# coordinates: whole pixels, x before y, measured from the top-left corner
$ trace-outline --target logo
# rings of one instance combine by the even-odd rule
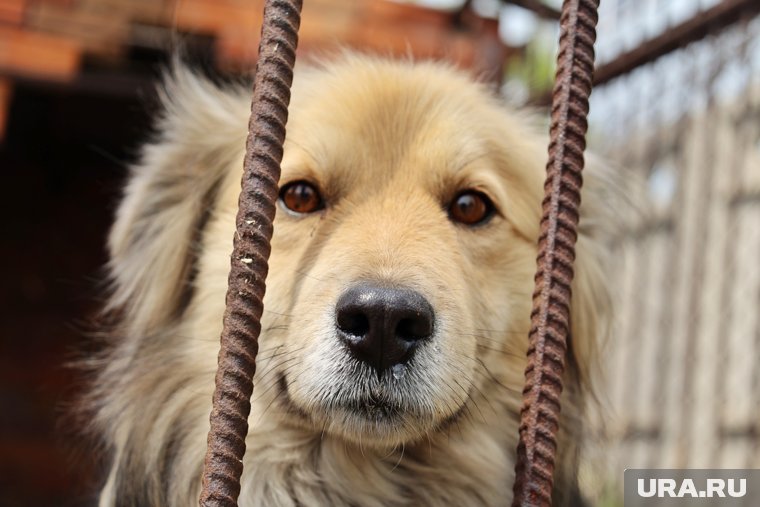
[[[674,479],[649,479],[639,478],[637,490],[639,496],[646,498],[657,496],[661,498],[665,497],[676,498],[708,498],[727,497],[740,498],[746,496],[746,479],[728,479],[708,478],[703,489],[698,488],[694,480],[686,478],[680,484]]]
[[[730,507],[760,507],[760,470],[734,469],[627,469],[624,474],[624,507],[683,507],[690,506],[699,507],[703,506]]]

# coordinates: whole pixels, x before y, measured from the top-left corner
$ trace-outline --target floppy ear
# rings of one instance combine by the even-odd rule
[[[236,174],[233,165],[241,165],[249,110],[247,93],[245,89],[224,90],[176,64],[166,77],[160,95],[164,110],[157,123],[158,138],[143,148],[140,162],[133,168],[109,238],[110,261],[109,268],[113,289],[107,309],[124,311],[122,322],[133,332],[144,333],[175,318],[180,314],[192,295],[196,246],[201,239],[204,225],[213,206],[218,188],[228,174]]]

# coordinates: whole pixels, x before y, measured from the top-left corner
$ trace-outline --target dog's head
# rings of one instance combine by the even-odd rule
[[[517,432],[500,427],[506,414],[517,418],[525,363],[546,153],[544,138],[536,133],[529,118],[507,110],[486,89],[452,68],[430,63],[399,63],[349,55],[334,63],[297,72],[293,91],[272,246],[252,421],[255,428],[262,418],[333,435],[365,445],[384,447],[420,441],[464,417],[500,432]],[[247,91],[226,93],[181,71],[169,86],[162,138],[146,149],[144,163],[136,169],[111,237],[112,269],[117,288],[112,303],[126,308],[125,333],[134,337],[118,350],[118,361],[104,379],[136,378],[109,389],[122,392],[112,405],[150,405],[149,399],[171,400],[156,409],[167,413],[189,407],[206,419],[223,311],[247,117]],[[580,231],[574,288],[568,384],[571,388],[586,381],[606,299],[591,227]],[[131,422],[122,422],[125,443]],[[169,434],[171,417],[166,414],[164,431]],[[171,360],[172,374],[159,373]],[[595,197],[585,194],[586,208]]]

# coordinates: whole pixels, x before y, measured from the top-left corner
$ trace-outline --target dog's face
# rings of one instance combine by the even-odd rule
[[[367,445],[397,445],[419,440],[459,418],[491,372],[521,378],[535,258],[536,203],[541,179],[524,153],[528,141],[507,126],[484,90],[435,72],[437,68],[378,66],[361,69],[369,75],[352,76],[348,67],[296,83],[283,163],[267,295],[261,370],[287,420]],[[492,364],[511,361],[515,364],[511,374]]]
[[[297,70],[288,123],[253,396],[246,468],[261,489],[248,495],[264,505],[279,505],[290,493],[291,475],[298,476],[300,497],[325,503],[400,505],[403,498],[437,506],[445,497],[465,504],[483,492],[484,503],[500,504],[513,463],[529,326],[546,150],[527,119],[504,109],[488,91],[460,73],[440,65],[397,62],[347,55],[323,68]],[[142,161],[134,167],[110,237],[110,271],[114,288],[109,305],[122,314],[117,341],[103,361],[93,395],[97,425],[115,456],[100,504],[187,505],[197,500],[224,307],[250,97],[247,89],[222,90],[180,68],[164,88],[165,111],[154,142],[144,147]],[[576,423],[562,426],[572,436],[583,401],[577,395],[593,359],[593,348],[607,305],[599,255],[601,240],[587,224],[578,237],[573,290],[572,337],[562,414]],[[571,477],[573,438],[562,438],[558,470]],[[584,205],[598,218],[601,211],[593,178],[584,185]],[[409,457],[410,474],[392,474],[394,446]],[[360,481],[370,490],[355,491],[354,477],[373,478]],[[413,498],[403,493],[428,481]]]

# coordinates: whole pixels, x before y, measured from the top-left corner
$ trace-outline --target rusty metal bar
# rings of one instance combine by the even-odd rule
[[[268,0],[265,4],[259,55],[254,81],[252,107],[236,226],[218,363],[200,500],[200,505],[207,507],[236,507],[239,493],[253,384],[264,293],[278,184],[295,58],[302,0]]]
[[[605,83],[621,75],[626,74],[643,65],[650,63],[667,54],[677,49],[734,25],[743,19],[748,19],[760,13],[760,0],[725,0],[713,7],[698,13],[686,21],[666,30],[660,35],[644,42],[632,50],[618,56],[613,60],[598,67],[595,72],[595,85]]]
[[[597,21],[599,0],[564,0],[560,22],[560,41],[553,97],[551,135],[538,252],[528,353],[518,444],[513,506],[551,506],[555,454],[557,449],[556,437],[559,426],[560,398],[568,337],[570,333],[570,304],[582,178],[589,97],[593,82],[595,28]]]

